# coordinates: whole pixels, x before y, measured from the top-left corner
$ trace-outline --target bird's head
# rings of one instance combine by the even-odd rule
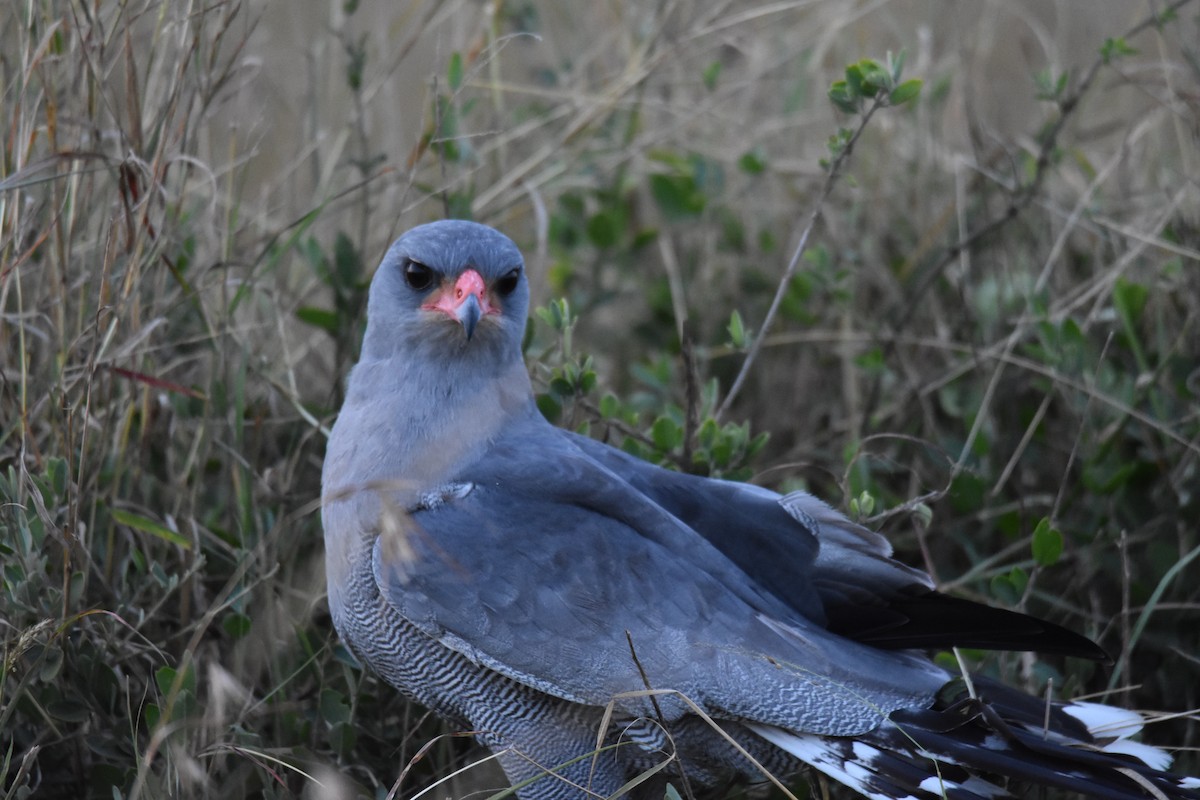
[[[390,247],[372,281],[368,304],[368,325],[363,347],[363,359],[383,359],[403,353],[429,353],[436,356],[474,356],[502,363],[519,358],[529,300],[529,291],[521,253],[511,239],[485,225],[463,220],[447,220],[421,225],[405,233]]]

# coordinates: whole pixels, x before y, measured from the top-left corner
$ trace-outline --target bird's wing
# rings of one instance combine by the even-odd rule
[[[662,469],[600,442],[574,434],[565,434],[584,452],[684,522],[748,574],[762,590],[774,595],[804,617],[850,638],[888,649],[970,647],[989,649],[1032,650],[1106,660],[1107,654],[1084,636],[1034,617],[938,593],[928,575],[894,559],[891,545],[883,536],[851,521],[824,502],[804,491],[782,495],[754,485],[703,478]]]
[[[824,620],[826,612],[844,604],[876,604],[899,593],[919,593],[934,589],[929,576],[892,558],[892,547],[882,535],[856,524],[820,500],[802,491],[783,496],[755,485],[698,477],[663,469],[600,442],[571,433],[574,443],[602,464],[624,476],[635,487],[671,511],[751,575],[765,588],[811,619]]]
[[[392,547],[384,534],[374,546],[374,574],[385,598],[402,616],[445,645],[513,679],[571,701],[603,706],[620,693],[675,689],[714,716],[757,720],[796,730],[844,736],[873,728],[893,708],[926,705],[947,676],[923,659],[868,647],[832,634],[765,591],[733,561],[673,515],[587,455],[559,432],[538,420],[498,437],[481,461],[461,471],[454,484],[432,494],[410,512],[406,546]],[[659,697],[659,706],[669,719],[688,711],[679,698]],[[650,713],[644,699],[624,698],[617,705],[633,713]]]

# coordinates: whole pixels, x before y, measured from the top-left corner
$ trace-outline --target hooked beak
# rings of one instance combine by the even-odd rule
[[[468,341],[472,338],[478,323],[485,314],[498,313],[498,309],[493,308],[486,295],[486,285],[481,275],[474,269],[469,268],[459,275],[452,288],[443,289],[433,302],[426,304],[422,308],[441,311],[457,321],[462,325]]]
[[[467,340],[471,340],[476,326],[482,315],[482,311],[479,299],[472,294],[467,296],[457,308],[453,315],[463,327]]]

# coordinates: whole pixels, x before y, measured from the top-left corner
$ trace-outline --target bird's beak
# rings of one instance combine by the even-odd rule
[[[454,315],[463,327],[467,340],[471,340],[476,326],[482,315],[480,302],[476,295],[472,294],[467,296],[458,307]]]
[[[453,288],[443,289],[433,302],[423,306],[428,309],[442,311],[462,325],[468,341],[472,338],[478,322],[485,314],[496,313],[486,296],[486,284],[478,271],[469,268],[463,271],[456,280]]]

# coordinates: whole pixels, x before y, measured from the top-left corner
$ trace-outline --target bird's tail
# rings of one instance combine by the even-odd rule
[[[895,711],[883,725],[859,737],[833,737],[794,733],[770,726],[751,726],[759,735],[828,776],[874,800],[895,800],[899,798],[947,798],[951,800],[981,800],[1013,796],[1021,790],[1006,785],[1042,785],[1107,800],[1142,800],[1149,798],[1200,800],[1200,779],[1166,773],[1172,759],[1164,750],[1130,740],[1143,727],[1138,713],[1093,703],[1048,704],[993,682],[977,682],[978,698],[968,696],[960,680],[949,685],[933,709]]]

